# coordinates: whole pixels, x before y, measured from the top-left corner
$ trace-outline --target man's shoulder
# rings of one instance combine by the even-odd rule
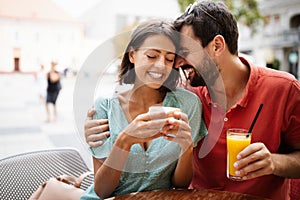
[[[284,71],[276,70],[264,67],[258,67],[258,72],[259,70],[258,77],[258,83],[263,84],[265,87],[266,88],[269,86],[277,86],[274,88],[275,87],[271,87],[274,89],[276,88],[278,90],[289,90],[292,88],[298,90],[300,90],[300,83],[295,77],[295,76],[289,73]]]
[[[269,78],[274,79],[282,79],[286,81],[294,81],[296,80],[294,76],[291,74],[287,72],[279,70],[272,69],[265,67],[257,67],[260,76]]]

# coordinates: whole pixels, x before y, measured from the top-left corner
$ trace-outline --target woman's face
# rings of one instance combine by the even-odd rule
[[[130,62],[134,64],[135,68],[136,77],[135,84],[142,85],[146,84],[149,88],[150,87],[154,89],[160,88],[168,77],[171,72],[174,63],[175,57],[175,46],[171,40],[167,36],[163,35],[154,35],[148,37],[140,47],[139,49],[130,51],[129,56]]]

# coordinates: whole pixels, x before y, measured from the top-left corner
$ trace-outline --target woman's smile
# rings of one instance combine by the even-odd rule
[[[162,79],[164,76],[164,74],[162,73],[150,71],[147,72],[147,73],[151,78],[156,79]]]

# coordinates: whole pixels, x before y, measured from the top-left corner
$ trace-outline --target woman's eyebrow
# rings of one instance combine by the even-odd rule
[[[150,48],[146,50],[151,50],[155,51],[159,53],[161,53],[161,50],[157,49],[153,49]],[[163,50],[167,52],[167,54],[176,54],[174,52]]]

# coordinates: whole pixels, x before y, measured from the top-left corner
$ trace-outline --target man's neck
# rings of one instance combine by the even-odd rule
[[[246,86],[249,78],[250,72],[249,68],[241,62],[237,56],[232,56],[231,59],[227,59],[226,61],[222,61],[222,66],[220,66],[220,76],[217,80],[215,84],[211,88],[210,92],[214,95],[211,95],[214,102],[218,103],[226,112],[241,99],[245,91]]]

